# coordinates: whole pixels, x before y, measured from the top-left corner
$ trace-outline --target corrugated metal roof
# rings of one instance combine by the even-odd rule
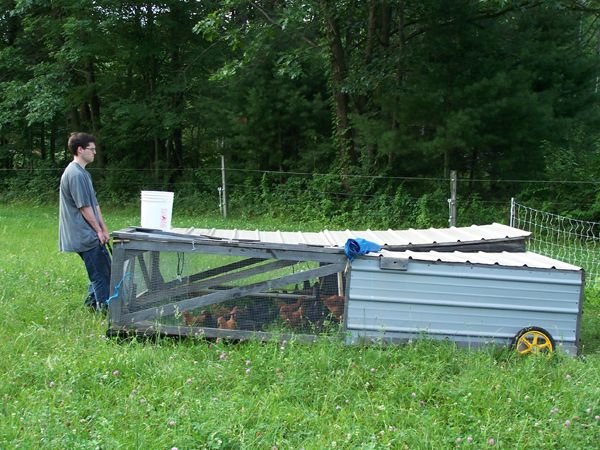
[[[370,257],[379,257],[379,255],[384,257],[408,259],[422,261],[452,263],[464,263],[488,265],[496,265],[510,267],[523,267],[545,269],[555,269],[575,271],[581,270],[580,267],[569,264],[532,252],[475,252],[471,253],[463,252],[439,252],[435,251],[423,252],[417,252],[408,250],[400,252],[383,250],[378,253],[370,253],[365,256]]]
[[[171,232],[185,235],[206,237],[231,241],[239,241],[316,246],[325,247],[344,247],[348,238],[363,238],[386,247],[414,246],[432,244],[451,244],[473,242],[526,239],[530,236],[529,232],[498,223],[484,225],[474,225],[467,227],[453,227],[445,229],[431,228],[427,229],[387,230],[368,230],[360,231],[348,230],[338,231],[326,230],[319,232],[306,232],[298,231],[294,232],[224,229],[173,228]]]

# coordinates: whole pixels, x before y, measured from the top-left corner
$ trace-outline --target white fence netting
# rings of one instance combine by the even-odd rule
[[[518,203],[512,199],[511,208],[511,226],[533,233],[527,244],[529,250],[584,268],[586,275],[586,286],[600,287],[600,223],[596,222],[578,220],[534,209]]]

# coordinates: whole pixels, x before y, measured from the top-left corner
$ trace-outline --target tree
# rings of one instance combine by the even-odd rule
[[[123,176],[117,169],[134,169],[140,184],[149,181],[145,169],[152,169],[152,181],[167,185],[188,176],[186,168],[207,165],[216,154],[224,153],[232,165],[241,169],[332,172],[345,190],[350,190],[347,174],[443,178],[453,169],[472,181],[471,190],[477,194],[501,195],[498,180],[535,178],[557,172],[551,164],[542,170],[547,153],[577,155],[577,161],[595,161],[598,123],[598,2],[594,1],[357,0],[232,0],[199,2],[171,0],[152,2],[101,0],[85,3],[69,0],[48,2],[0,0],[0,151],[0,163],[6,168],[62,156],[57,145],[72,129],[84,129],[98,134],[102,165],[115,169],[107,174],[116,189]],[[357,186],[364,193],[388,192],[393,181]]]

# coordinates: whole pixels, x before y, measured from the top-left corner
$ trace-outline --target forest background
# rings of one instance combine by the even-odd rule
[[[218,206],[222,154],[226,162],[229,209],[244,215],[265,214],[314,219],[320,223],[383,227],[447,225],[449,173],[456,169],[459,182],[459,224],[506,221],[511,196],[536,207],[590,221],[600,221],[600,1],[347,0],[91,1],[0,0],[0,198],[7,201],[25,198],[40,202],[56,200],[59,177],[71,157],[65,149],[68,133],[78,129],[98,136],[98,157],[90,168],[102,202],[124,203],[138,201],[140,189],[175,190],[177,208],[213,212]]]

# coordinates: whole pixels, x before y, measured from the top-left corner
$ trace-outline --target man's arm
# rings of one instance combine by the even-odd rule
[[[99,224],[102,230],[105,235],[106,241],[104,242],[108,242],[110,238],[109,232],[105,224],[99,205],[97,205],[97,212],[100,223]]]
[[[99,208],[98,213],[100,219],[100,223],[97,221],[91,206],[83,206],[80,210],[84,218],[97,234],[99,240],[103,245],[109,241],[109,237],[108,232],[102,218]]]

